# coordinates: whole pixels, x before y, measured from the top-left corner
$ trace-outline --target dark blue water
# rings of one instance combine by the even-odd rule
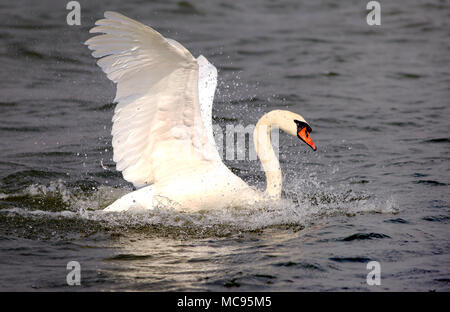
[[[289,290],[450,291],[449,198],[450,170],[450,65],[450,5],[448,1],[410,1],[406,4],[381,1],[382,26],[367,26],[365,1],[155,1],[81,1],[82,26],[67,26],[65,1],[17,1],[0,4],[0,256],[0,290]],[[302,114],[311,125],[318,152],[314,153],[295,139],[280,132],[280,159],[284,182],[283,200],[268,207],[257,207],[250,211],[235,210],[189,213],[166,210],[129,214],[105,214],[99,211],[132,188],[114,168],[110,134],[115,88],[98,67],[83,42],[90,37],[88,31],[107,9],[117,11],[154,27],[165,36],[178,40],[196,56],[203,53],[220,71],[213,114],[216,125],[253,125],[267,111],[283,108]],[[264,189],[264,176],[257,161],[225,161],[228,166],[248,183]],[[81,286],[66,285],[66,264],[73,260],[81,263]],[[381,264],[381,286],[366,285],[367,263],[374,260]]]

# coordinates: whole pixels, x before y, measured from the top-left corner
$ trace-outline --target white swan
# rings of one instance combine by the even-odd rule
[[[186,210],[197,210],[247,205],[266,198],[277,199],[281,198],[282,178],[279,162],[271,146],[270,133],[272,127],[276,126],[293,136],[297,136],[315,150],[315,145],[310,137],[311,128],[302,116],[288,111],[276,110],[267,113],[258,121],[254,133],[254,144],[266,174],[267,185],[265,193],[255,190],[234,174],[224,165],[216,148],[213,135],[211,115],[213,98],[217,82],[217,69],[201,55],[196,59],[180,43],[164,37],[149,27],[115,12],[104,12],[105,19],[98,20],[90,33],[104,33],[85,41],[95,58],[99,58],[98,63],[109,79],[118,84],[114,102],[118,102],[113,119],[112,142],[117,170],[122,171],[124,179],[141,188],[122,197],[106,208],[105,211],[125,211],[135,207],[150,209],[161,204],[174,205]]]

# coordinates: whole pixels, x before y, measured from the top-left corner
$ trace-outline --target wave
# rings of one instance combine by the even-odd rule
[[[360,213],[396,213],[398,209],[395,199],[381,201],[365,194],[359,194],[349,191],[326,190],[322,185],[320,191],[302,193],[290,191],[285,192],[285,198],[281,200],[256,204],[250,208],[233,208],[192,212],[180,211],[169,207],[158,207],[150,211],[137,210],[123,213],[107,212],[101,210],[117,199],[132,190],[129,187],[117,188],[106,186],[92,187],[90,189],[68,186],[60,179],[47,185],[32,185],[19,192],[10,194],[0,193],[0,219],[14,219],[17,227],[26,227],[29,222],[38,224],[44,228],[46,224],[50,230],[86,233],[100,231],[112,232],[123,231],[136,231],[165,236],[227,236],[245,231],[260,231],[270,227],[277,228],[299,230],[319,221],[324,222],[326,218],[338,215],[351,216]],[[64,226],[58,228],[58,221]],[[307,191],[309,186],[303,185]]]

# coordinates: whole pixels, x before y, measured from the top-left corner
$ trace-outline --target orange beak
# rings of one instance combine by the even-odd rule
[[[306,127],[303,127],[298,133],[298,137],[302,140],[308,145],[315,151],[317,150],[315,143],[312,140],[310,136],[309,132],[308,132]]]

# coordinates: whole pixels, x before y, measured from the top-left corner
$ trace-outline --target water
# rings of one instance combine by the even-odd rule
[[[130,1],[82,2],[82,26],[67,26],[65,1],[16,1],[1,4],[0,23],[0,89],[0,290],[267,290],[272,291],[325,290],[450,291],[449,199],[450,169],[449,105],[450,9],[449,1],[409,1],[407,5],[382,1],[382,27],[370,27],[365,23],[365,1],[248,1],[242,2]],[[280,159],[284,180],[283,201],[252,209],[189,213],[160,209],[152,212],[128,214],[104,214],[100,210],[133,188],[114,170],[110,134],[115,86],[107,80],[82,42],[89,38],[88,30],[105,10],[115,10],[157,28],[160,32],[183,43],[194,55],[204,54],[220,71],[213,115],[216,124],[251,125],[271,109],[288,109],[302,114],[311,124],[318,152],[314,153],[296,139],[280,133]],[[233,171],[251,184],[263,189],[265,180],[257,161],[226,161]],[[69,288],[66,283],[67,262],[77,260],[82,268],[82,286]],[[366,264],[373,259],[381,264],[381,286],[366,285]]]

